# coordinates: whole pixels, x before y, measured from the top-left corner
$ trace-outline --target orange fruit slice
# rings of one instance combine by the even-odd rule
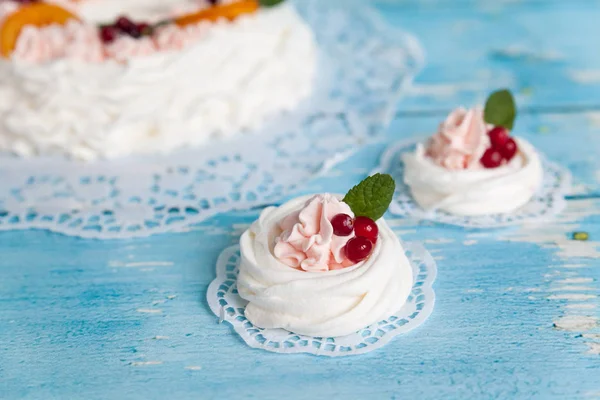
[[[244,14],[248,14],[256,12],[260,6],[258,0],[242,0],[229,4],[216,6],[176,18],[174,21],[178,26],[185,26],[191,24],[195,24],[205,20],[208,21],[215,21],[221,18],[227,19],[231,21]]]
[[[33,3],[21,7],[6,18],[0,29],[0,53],[5,57],[9,57],[16,45],[17,41],[22,29],[28,25],[33,25],[39,27],[55,24],[63,25],[68,21],[73,19],[78,20],[79,18],[69,11],[61,7],[55,5],[43,3]]]

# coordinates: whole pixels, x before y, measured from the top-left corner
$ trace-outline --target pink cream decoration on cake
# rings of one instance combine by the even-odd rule
[[[309,272],[323,272],[340,269],[353,265],[346,257],[344,249],[347,242],[354,237],[354,233],[344,237],[334,235],[334,231],[330,221],[335,216],[342,213],[354,216],[349,206],[330,194],[315,195],[305,205],[303,209],[289,215],[280,222],[279,226],[283,232],[276,240],[274,251],[275,257],[288,266]]]
[[[157,52],[156,46],[151,38],[147,37],[137,39],[126,36],[122,36],[111,43],[106,45],[105,49],[107,58],[116,60],[120,62],[125,62],[130,58],[142,56],[148,56]]]
[[[88,62],[101,62],[105,59],[103,46],[95,27],[74,21],[70,21],[63,27],[65,41],[64,46],[64,53],[62,57],[70,58]]]
[[[100,62],[105,59],[103,46],[94,27],[75,21],[70,21],[63,26],[54,25],[38,28],[31,26],[26,26],[19,37],[12,57],[18,60],[33,63],[44,63],[59,58],[66,58],[89,62]]]
[[[154,36],[154,42],[157,49],[161,51],[180,50],[196,42],[201,36],[202,32],[199,26],[190,26],[183,28],[176,25],[167,25],[157,30]]]
[[[479,107],[468,110],[461,107],[452,112],[447,118],[439,127],[438,132],[427,142],[426,155],[431,158],[434,162],[440,166],[450,170],[457,170],[481,168],[479,160],[485,151],[489,146],[489,139],[487,135],[487,126],[483,118],[483,110]]]
[[[94,25],[70,20],[66,25],[51,25],[42,27],[30,26],[25,26],[18,39],[12,57],[18,61],[30,63],[44,63],[63,58],[82,61],[90,63],[99,63],[109,60],[114,60],[121,63],[126,62],[129,58],[148,56],[163,51],[177,51],[191,45],[201,38],[210,24],[203,23],[182,27],[172,24],[166,25],[157,29],[152,36],[136,38],[124,35],[119,37],[110,43],[103,43],[99,34],[98,28]],[[18,9],[19,4],[15,2],[0,2],[0,24],[5,17]],[[70,2],[66,0],[56,2],[62,6]]]
[[[180,50],[198,40],[202,31],[197,27],[182,28],[172,25],[161,28],[151,37],[145,37],[136,39],[126,36],[121,36],[111,43],[106,44],[102,42],[95,27],[70,20],[65,26],[55,25],[39,28],[32,26],[25,27],[18,39],[16,47],[11,57],[17,60],[32,63],[42,63],[61,58],[73,59],[93,63],[97,63],[112,59],[121,62],[126,62],[129,58],[153,55],[159,51]]]
[[[12,55],[13,58],[22,61],[32,63],[41,63],[50,60],[56,56],[57,50],[54,43],[57,41],[54,34],[52,27],[38,29],[32,26],[26,26],[23,29],[19,37],[14,51]]]

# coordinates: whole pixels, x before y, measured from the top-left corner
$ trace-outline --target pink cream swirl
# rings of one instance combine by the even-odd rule
[[[428,140],[426,151],[426,155],[432,159],[435,163],[449,170],[458,170],[480,168],[479,160],[485,151],[489,146],[489,139],[487,135],[487,126],[483,118],[483,110],[479,107],[468,110],[462,107],[453,111],[440,126],[438,132]]]
[[[104,60],[103,46],[95,27],[75,21],[68,21],[64,26],[58,25],[51,25],[39,28],[32,26],[25,26],[18,39],[12,57],[15,59],[32,63],[41,63],[60,58],[68,58],[88,62],[100,62]]]
[[[279,224],[282,233],[276,240],[274,254],[277,259],[290,267],[310,272],[322,272],[344,268],[354,264],[345,257],[344,246],[355,234],[343,237],[334,235],[331,219],[336,215],[342,213],[354,216],[349,206],[332,195],[328,194],[322,194],[310,198],[303,208],[285,217]]]
[[[154,36],[154,41],[157,49],[161,51],[179,50],[191,45],[195,42],[198,41],[202,34],[202,31],[198,25],[192,25],[185,27],[180,27],[176,25],[168,25],[158,29]]]
[[[105,50],[108,58],[117,60],[119,62],[125,63],[128,59],[136,57],[153,55],[157,50],[152,39],[147,37],[135,38],[123,35],[112,43],[106,45]]]

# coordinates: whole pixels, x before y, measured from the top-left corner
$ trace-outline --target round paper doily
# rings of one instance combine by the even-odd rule
[[[412,266],[414,279],[412,291],[405,305],[397,312],[388,318],[348,336],[332,338],[313,337],[297,334],[281,329],[262,329],[255,326],[245,318],[244,312],[247,302],[238,295],[236,284],[240,259],[239,246],[232,246],[223,251],[218,260],[216,268],[217,277],[208,288],[207,299],[211,309],[222,321],[228,322],[247,344],[251,347],[278,353],[308,353],[313,355],[334,357],[363,354],[380,348],[395,337],[418,327],[430,316],[434,308],[435,296],[432,286],[437,273],[436,263],[430,253],[419,243],[403,243],[404,250]]]

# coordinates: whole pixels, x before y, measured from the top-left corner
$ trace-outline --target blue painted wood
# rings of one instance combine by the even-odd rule
[[[439,276],[435,286],[438,301],[432,317],[424,326],[395,340],[380,351],[358,357],[331,359],[300,355],[284,356],[250,349],[225,325],[219,325],[204,300],[207,286],[214,277],[214,264],[220,251],[237,240],[241,231],[256,218],[257,211],[231,213],[211,219],[182,233],[129,241],[82,240],[38,231],[0,232],[0,398],[14,399],[197,398],[317,399],[324,398],[430,399],[437,398],[600,398],[599,256],[600,218],[599,114],[580,111],[569,113],[536,111],[519,119],[517,130],[552,158],[571,168],[577,182],[569,208],[558,222],[541,227],[524,227],[484,232],[390,219],[402,239],[423,241],[438,259]],[[430,64],[417,81],[417,87],[475,82],[470,92],[459,89],[442,97],[440,88],[404,99],[387,136],[387,143],[432,132],[440,116],[424,114],[478,98],[495,85],[494,77],[511,76],[519,81],[518,89],[535,88],[519,98],[530,106],[559,105],[569,107],[599,103],[597,84],[575,85],[564,75],[571,69],[598,67],[594,17],[600,13],[599,2],[522,1],[488,12],[490,1],[438,1],[380,6],[390,21],[409,28],[422,38],[430,54]],[[368,147],[298,192],[345,191],[374,168],[385,143]],[[566,55],[561,62],[492,59],[481,55],[519,40],[532,50],[557,48]],[[592,239],[586,243],[569,240],[573,231],[588,231]],[[504,38],[487,32],[509,22],[512,31]],[[478,79],[480,70],[491,70],[490,78]]]
[[[471,104],[485,99],[486,93],[500,86],[508,86],[518,93],[521,107],[598,107],[600,103],[600,56],[590,48],[592,38],[600,35],[600,3],[596,1],[481,1],[465,0],[457,1],[435,0],[415,2],[382,1],[380,9],[390,22],[416,34],[423,43],[428,53],[428,63],[424,73],[419,76],[412,94],[400,107],[400,111],[446,110],[458,103]]]

